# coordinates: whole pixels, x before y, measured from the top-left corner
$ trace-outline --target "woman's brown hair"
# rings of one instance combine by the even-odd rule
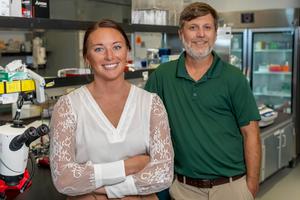
[[[84,36],[83,47],[83,56],[85,59],[87,52],[87,41],[91,33],[98,29],[99,28],[112,28],[120,32],[125,40],[127,48],[130,50],[131,50],[131,46],[128,38],[125,32],[119,24],[114,21],[109,19],[104,19],[95,23],[87,29]]]

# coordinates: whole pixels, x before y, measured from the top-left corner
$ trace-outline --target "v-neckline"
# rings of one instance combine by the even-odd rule
[[[99,106],[89,90],[88,89],[86,85],[84,88],[85,92],[86,92],[88,97],[92,103],[95,108],[96,113],[102,121],[103,122],[107,125],[106,126],[114,132],[119,132],[119,131],[123,126],[124,122],[125,124],[126,117],[126,113],[127,113],[130,106],[132,99],[131,101],[134,91],[134,85],[130,85],[130,89],[123,109],[119,120],[117,126],[115,127],[112,123],[107,117],[102,110],[100,106]]]

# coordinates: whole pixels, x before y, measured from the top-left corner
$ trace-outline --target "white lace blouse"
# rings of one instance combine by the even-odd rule
[[[121,198],[128,195],[139,195],[155,193],[169,187],[173,178],[173,151],[168,121],[166,112],[162,102],[158,96],[132,85],[117,127],[115,128],[106,117],[86,87],[86,85],[60,98],[55,107],[51,118],[50,149],[51,174],[55,186],[59,192],[68,195],[73,196],[90,193],[101,187],[105,187],[108,198]],[[126,176],[124,166],[124,159],[138,154],[146,154],[150,155],[150,161],[144,169],[138,173],[132,175]]]

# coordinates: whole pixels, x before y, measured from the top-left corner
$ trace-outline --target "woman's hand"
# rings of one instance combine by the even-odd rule
[[[158,200],[158,196],[157,198],[156,194],[150,194],[152,195],[148,195],[142,196],[143,195],[135,196],[128,196],[121,199],[122,200]]]
[[[106,195],[106,192],[104,187],[101,187],[97,189],[94,191],[94,194],[101,195]]]
[[[143,169],[144,169],[146,165],[150,162],[150,157],[147,155],[139,155],[128,158],[124,162],[125,168],[125,172],[126,176],[137,173]]]
[[[66,199],[69,200],[108,200],[108,199],[106,195],[103,195],[91,193],[89,194],[88,194],[77,196],[70,196]]]

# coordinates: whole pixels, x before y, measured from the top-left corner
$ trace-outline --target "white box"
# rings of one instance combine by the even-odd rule
[[[17,17],[22,17],[22,5],[21,0],[10,0],[10,16]]]
[[[9,16],[10,12],[10,0],[0,0],[0,16]]]

